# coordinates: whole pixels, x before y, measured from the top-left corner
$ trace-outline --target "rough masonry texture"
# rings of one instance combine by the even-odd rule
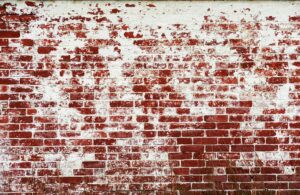
[[[223,194],[240,191],[261,191],[266,189],[281,195],[300,189],[300,2],[133,2],[61,1],[47,2],[1,1],[0,7],[0,194],[19,193],[62,194],[201,194],[201,192],[218,191]]]

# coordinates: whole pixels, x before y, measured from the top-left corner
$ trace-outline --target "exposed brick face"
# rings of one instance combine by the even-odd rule
[[[300,155],[300,3],[280,2],[276,3],[262,2],[153,2],[72,2],[68,1],[40,2],[0,2],[0,194],[32,193],[55,194],[63,192],[67,194],[111,194],[118,192],[125,194],[145,194],[162,193],[198,194],[209,191],[231,192],[268,189],[286,194],[290,191],[299,189]]]

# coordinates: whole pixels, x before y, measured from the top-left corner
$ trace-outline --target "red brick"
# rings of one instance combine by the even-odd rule
[[[23,132],[10,132],[9,135],[10,138],[31,138],[32,137],[32,133],[31,132],[27,132],[21,131]]]
[[[278,146],[276,145],[255,145],[255,151],[277,151],[278,150]]]
[[[254,150],[254,146],[252,145],[235,145],[231,146],[232,151],[241,152],[253,152]]]
[[[42,146],[43,144],[43,140],[39,139],[21,139],[23,140],[19,140],[19,145],[22,146],[26,147],[27,146]]]
[[[182,152],[202,152],[204,151],[204,147],[201,145],[185,145],[180,147]]]
[[[83,48],[76,48],[75,51],[76,54],[98,54],[98,52],[99,48],[97,47],[87,47]]]
[[[129,101],[112,101],[111,103],[110,101],[110,106],[113,107],[133,107],[133,102]]]
[[[2,31],[1,29],[0,34],[0,38],[16,38],[20,37],[20,32],[18,31]]]
[[[63,183],[73,184],[77,184],[82,183],[86,180],[82,177],[60,177],[59,181]]]
[[[53,47],[38,47],[38,53],[41,54],[48,54],[52,51],[55,51],[57,49]]]
[[[113,132],[109,133],[109,136],[112,138],[128,138],[132,137],[132,133],[130,132]]]
[[[27,117],[23,116],[25,117],[13,117],[11,121],[13,123],[32,123],[33,121],[33,120],[32,116],[25,116]]]
[[[16,79],[6,78],[0,78],[0,84],[10,85],[17,84],[20,82]]]
[[[204,120],[207,122],[227,122],[228,120],[228,116],[226,115],[206,115],[208,116],[204,116]]]
[[[104,168],[105,166],[105,162],[101,161],[84,161],[83,163],[82,161],[83,168]]]
[[[226,108],[226,112],[229,114],[248,114],[250,110],[248,109],[250,108]]]
[[[143,85],[136,85],[133,87],[133,91],[136,92],[149,92],[150,91],[149,86]]]
[[[179,117],[167,116],[160,116],[159,121],[160,122],[179,122]]]
[[[173,160],[178,159],[191,159],[192,158],[192,154],[190,153],[169,153],[169,159]]]
[[[268,78],[267,81],[268,83],[273,84],[283,84],[287,83],[287,78],[285,77],[270,77],[272,78]]]
[[[240,127],[240,123],[217,123],[217,128],[220,129],[239,129]]]

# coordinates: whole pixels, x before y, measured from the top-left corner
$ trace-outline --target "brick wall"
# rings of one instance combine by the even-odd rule
[[[226,191],[267,189],[285,194],[289,191],[299,189],[300,155],[300,2],[120,2],[73,2],[67,1],[43,2],[0,2],[0,182],[0,192],[4,194],[12,193],[67,194],[110,194],[114,192],[138,194],[163,193],[198,194],[202,191]]]

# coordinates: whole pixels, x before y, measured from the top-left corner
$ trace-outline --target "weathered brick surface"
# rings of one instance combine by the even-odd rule
[[[76,194],[80,193],[95,194],[131,193],[136,194],[169,193],[198,194],[212,190],[218,190],[222,193],[239,190],[273,190],[285,195],[289,191],[299,189],[300,157],[300,4],[296,2],[251,2],[247,3],[229,2],[106,2],[7,2],[0,2],[0,182],[0,193]]]

